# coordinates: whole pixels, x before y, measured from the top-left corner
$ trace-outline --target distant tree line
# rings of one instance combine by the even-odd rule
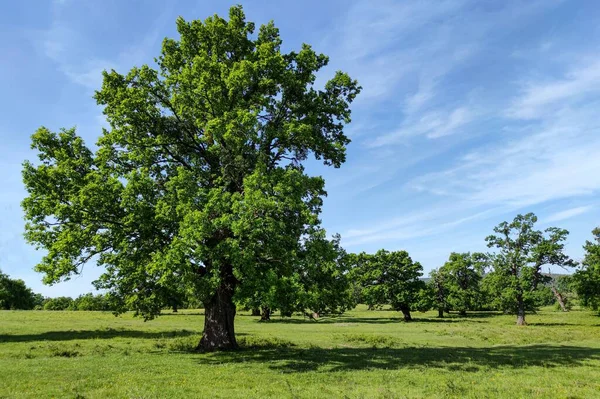
[[[4,273],[0,272],[0,309],[5,310],[69,310],[92,311],[107,311],[112,309],[108,296],[103,294],[97,294],[95,295],[91,293],[83,294],[74,299],[67,296],[54,297],[54,298],[47,297],[35,292],[26,286],[23,280],[17,279],[12,279]]]
[[[473,311],[499,311],[515,315],[519,325],[525,324],[525,314],[535,312],[542,306],[556,305],[557,309],[567,311],[576,303],[594,310],[600,310],[600,228],[594,230],[594,242],[586,242],[584,259],[579,265],[564,253],[564,244],[568,235],[568,230],[552,227],[542,231],[535,228],[537,217],[532,213],[516,216],[513,221],[500,223],[486,239],[488,246],[494,250],[489,253],[451,253],[446,263],[430,273],[429,278],[424,278],[422,265],[412,260],[407,251],[389,251],[382,249],[373,254],[362,253],[356,254],[345,252],[339,242],[339,237],[329,242],[322,236],[318,247],[306,252],[304,269],[310,270],[304,276],[314,276],[311,280],[300,279],[292,281],[274,277],[274,282],[265,283],[274,289],[244,295],[252,300],[241,301],[240,306],[267,321],[274,310],[279,310],[281,316],[290,316],[295,313],[317,317],[324,314],[339,314],[361,302],[374,310],[387,306],[402,313],[404,320],[411,321],[413,311],[437,310],[439,318],[453,312],[462,317]],[[574,273],[559,275],[550,273],[549,266],[557,266],[569,273],[575,268]]]
[[[503,222],[493,229],[495,234],[486,238],[489,247],[496,251],[489,253],[452,253],[444,265],[432,271],[427,282],[423,281],[423,271],[419,262],[413,262],[406,251],[389,252],[382,249],[375,254],[350,255],[351,263],[349,275],[354,284],[358,284],[359,302],[366,304],[372,309],[386,305],[402,312],[405,321],[411,321],[411,311],[436,309],[440,318],[452,311],[464,316],[470,311],[496,310],[517,316],[517,324],[524,325],[526,313],[535,312],[539,307],[555,304],[563,311],[568,311],[577,299],[582,306],[595,310],[600,310],[600,228],[593,230],[594,241],[589,241],[584,245],[585,257],[579,265],[564,253],[564,244],[568,235],[568,230],[551,227],[542,231],[534,229],[538,218],[532,213],[524,215],[517,215],[512,222]],[[573,275],[552,276],[546,267],[557,266],[569,271],[577,267]]]
[[[264,321],[268,321],[275,310],[283,317],[301,314],[314,318],[324,315],[337,315],[362,303],[374,310],[387,306],[402,313],[404,320],[411,321],[413,311],[437,310],[439,318],[453,312],[461,316],[467,316],[467,312],[496,310],[517,316],[517,324],[525,324],[525,314],[536,311],[539,307],[555,304],[558,310],[567,311],[576,303],[596,311],[600,310],[600,228],[593,229],[593,241],[586,241],[583,260],[578,264],[564,254],[564,243],[568,235],[566,230],[552,227],[542,231],[534,229],[537,218],[531,214],[519,215],[511,222],[503,222],[494,229],[495,234],[486,238],[488,246],[497,250],[490,253],[451,253],[447,261],[424,278],[421,264],[412,260],[406,251],[379,250],[375,254],[359,253],[348,253],[341,247],[339,235],[329,241],[322,230],[304,242],[301,253],[297,255],[300,273],[291,278],[274,275],[265,280],[265,289],[252,292],[241,292],[236,302],[238,308],[250,310]],[[83,294],[74,299],[66,296],[50,298],[34,293],[21,279],[13,279],[0,272],[0,309],[106,311],[121,312],[138,310],[126,301],[127,296],[112,292],[105,294]],[[202,308],[202,303],[176,286],[156,291],[153,304],[161,310],[169,309],[175,312],[179,309]],[[576,267],[573,274],[552,275],[546,267],[559,266],[567,270]]]

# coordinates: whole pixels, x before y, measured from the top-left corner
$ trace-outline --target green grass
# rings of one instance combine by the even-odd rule
[[[0,397],[132,398],[229,397],[249,398],[258,397],[290,398],[319,397],[376,398],[426,397],[587,398],[600,397],[600,318],[587,311],[556,312],[548,308],[536,315],[528,315],[529,327],[516,327],[512,316],[478,313],[466,318],[436,319],[434,313],[416,314],[413,323],[401,322],[399,314],[389,311],[368,311],[361,307],[342,316],[313,321],[299,317],[285,320],[275,316],[272,322],[262,324],[245,312],[236,317],[237,338],[244,347],[241,351],[202,354],[191,351],[201,336],[203,317],[199,311],[183,311],[148,322],[126,315],[116,318],[107,312],[0,311]]]

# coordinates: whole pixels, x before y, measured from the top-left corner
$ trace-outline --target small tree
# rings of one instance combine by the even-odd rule
[[[447,292],[445,277],[447,277],[438,269],[434,269],[430,274],[430,280],[428,285],[429,289],[429,297],[432,307],[438,310],[438,318],[444,318],[444,312],[448,311]]]
[[[600,311],[600,226],[592,231],[593,236],[593,241],[586,241],[584,247],[585,255],[580,268],[573,274],[572,281],[572,285],[582,305],[595,311]]]
[[[308,312],[312,315],[333,314],[340,314],[356,305],[353,300],[352,291],[348,276],[349,269],[348,256],[340,244],[341,238],[338,234],[331,240],[326,239],[324,230],[310,236],[304,244],[304,250],[300,260],[301,264],[300,271],[300,281],[302,289],[300,311]]]
[[[411,310],[420,310],[421,293],[426,287],[425,283],[420,278],[422,274],[422,266],[417,262],[413,262],[406,251],[398,251],[390,252],[383,249],[374,254],[362,253],[351,257],[353,278],[359,279],[362,285],[362,296],[367,304],[371,307],[390,305],[394,310],[402,312],[405,321],[412,321]]]
[[[445,293],[445,300],[447,308],[458,311],[461,316],[466,315],[467,310],[474,310],[479,304],[481,295],[480,284],[484,264],[483,260],[484,254],[458,253],[452,253],[447,261],[438,271],[438,280],[443,281]]]
[[[486,238],[489,247],[495,247],[498,251],[491,256],[493,270],[488,277],[486,283],[492,290],[494,304],[500,309],[517,315],[517,325],[525,325],[525,315],[527,311],[533,311],[538,308],[542,285],[549,281],[550,277],[541,273],[544,265],[555,265],[563,267],[573,266],[574,262],[564,253],[564,242],[569,234],[567,230],[551,227],[542,232],[533,228],[538,218],[532,213],[524,215],[517,215],[511,223],[503,222],[493,229],[496,235],[491,235]]]

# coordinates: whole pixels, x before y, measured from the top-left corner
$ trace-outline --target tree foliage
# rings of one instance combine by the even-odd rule
[[[574,262],[564,253],[564,242],[569,234],[567,230],[551,227],[541,231],[533,229],[538,218],[532,213],[524,215],[517,215],[511,223],[503,222],[493,229],[496,235],[491,235],[486,238],[489,247],[495,247],[498,251],[491,256],[492,271],[486,278],[486,285],[495,307],[507,312],[517,315],[517,325],[525,324],[525,312],[536,310],[545,294],[542,289],[551,277],[542,274],[542,268],[546,265],[554,265],[564,267],[574,266]]]
[[[441,289],[443,293],[443,304],[445,309],[458,311],[461,315],[465,315],[468,310],[475,310],[480,306],[481,298],[480,282],[485,264],[485,255],[476,253],[451,253],[449,259],[437,272],[434,276],[434,280],[439,287],[436,287],[439,295]],[[440,303],[441,297],[438,300]]]
[[[444,312],[449,312],[449,306],[447,298],[448,292],[446,285],[446,277],[439,269],[435,269],[430,272],[430,279],[427,285],[428,290],[426,297],[428,300],[427,308],[435,308],[438,312],[438,317],[443,318],[444,316]]]
[[[315,86],[316,72],[328,64],[328,58],[304,44],[299,51],[282,52],[282,40],[274,23],[263,24],[255,35],[255,24],[246,21],[241,7],[231,7],[228,21],[216,15],[203,21],[176,20],[180,39],[164,39],[156,70],[147,64],[124,74],[105,71],[102,88],[94,95],[110,126],[101,136],[93,153],[72,128],[55,133],[41,127],[32,137],[32,147],[39,152],[39,164],[25,162],[23,176],[29,196],[22,202],[27,221],[26,240],[49,252],[35,269],[45,274],[44,281],[51,284],[80,273],[82,265],[93,259],[106,270],[94,284],[147,318],[155,317],[175,291],[201,299],[205,308],[205,327],[200,347],[206,350],[235,347],[233,294],[269,289],[275,284],[295,283],[302,237],[310,236],[318,225],[325,180],[306,174],[302,164],[311,154],[326,165],[338,167],[345,161],[345,148],[349,141],[342,130],[350,120],[350,104],[361,89],[346,73],[338,72],[321,89]]]
[[[341,238],[338,234],[331,240],[326,239],[323,231],[318,234],[313,234],[303,245],[304,250],[300,259],[301,267],[299,272],[302,289],[300,311],[304,312],[308,311],[317,315],[326,314],[339,314],[355,306],[352,289],[348,275],[350,266],[347,254],[340,244]]]
[[[12,279],[7,275],[0,271],[0,309],[9,310],[28,310],[32,309],[39,304],[39,296],[34,293],[31,289],[27,287],[24,281],[20,279]]]
[[[421,309],[420,304],[422,292],[426,287],[424,282],[420,278],[422,274],[422,267],[419,262],[414,262],[406,251],[392,251],[380,250],[374,254],[361,253],[352,255],[351,259],[352,267],[352,277],[360,281],[362,288],[362,300],[372,308],[384,305],[389,305],[395,310],[402,312],[406,321],[412,320],[411,311]]]
[[[91,293],[87,293],[81,295],[74,299],[72,306],[73,310],[84,311],[108,311],[112,310],[111,305],[109,301],[105,295],[101,294],[95,295]]]
[[[240,297],[247,299],[241,303],[248,309],[261,309],[261,318],[267,321],[272,311],[279,310],[282,316],[290,316],[296,312],[313,315],[340,314],[356,305],[348,274],[349,269],[348,256],[340,244],[341,238],[338,234],[330,240],[326,238],[325,230],[320,229],[307,236],[301,245],[297,258],[294,273],[290,276],[277,276],[273,271],[269,277],[263,281],[265,288],[251,292],[240,292]]]
[[[44,301],[43,309],[46,310],[56,311],[71,310],[77,310],[74,306],[74,302],[73,298],[65,296],[59,296],[61,297],[49,298]]]
[[[600,226],[592,231],[593,237],[593,241],[586,241],[584,248],[584,258],[579,269],[574,274],[572,278],[572,285],[582,305],[596,311],[600,311]]]

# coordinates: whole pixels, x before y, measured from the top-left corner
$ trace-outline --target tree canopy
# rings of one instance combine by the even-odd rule
[[[338,234],[330,240],[326,238],[325,231],[321,229],[315,231],[302,242],[297,255],[296,271],[294,275],[282,278],[276,274],[274,269],[262,282],[264,288],[257,290],[251,286],[251,292],[239,292],[239,297],[247,309],[260,309],[262,320],[269,320],[271,312],[277,310],[284,316],[290,316],[295,312],[308,313],[312,315],[333,314],[339,314],[356,305],[352,293],[352,289],[348,276],[349,264],[347,255],[340,243],[341,238]]]
[[[24,163],[23,178],[29,195],[24,201],[27,240],[48,252],[36,269],[44,274],[45,283],[55,283],[80,272],[83,265],[93,260],[106,269],[95,284],[145,317],[155,317],[175,291],[200,298],[205,308],[205,327],[200,347],[206,350],[237,347],[234,330],[234,294],[266,289],[264,282],[269,279],[293,279],[299,268],[298,254],[303,242],[317,230],[324,191],[324,179],[306,174],[303,163],[311,155],[326,165],[338,167],[344,162],[348,139],[342,130],[350,120],[350,104],[360,90],[358,83],[339,71],[321,89],[315,85],[316,74],[329,60],[304,43],[299,51],[282,52],[280,33],[272,22],[261,26],[256,34],[253,22],[247,22],[241,6],[230,8],[228,20],[215,15],[203,21],[176,20],[180,39],[165,39],[155,66],[133,67],[128,73],[104,72],[102,88],[94,94],[110,126],[103,131],[93,152],[72,128],[54,132],[42,127],[32,137],[32,147],[39,152],[39,163]]]
[[[43,298],[39,294],[35,294],[31,289],[27,287],[24,281],[20,279],[13,279],[0,271],[0,309],[7,310],[30,310],[40,303]]]
[[[476,253],[451,253],[449,259],[432,277],[437,295],[437,301],[440,305],[444,305],[445,309],[458,311],[461,315],[465,315],[467,310],[473,310],[478,307],[481,300],[480,282],[482,278],[482,274],[485,263],[485,255]]]
[[[564,267],[576,265],[564,252],[564,243],[568,235],[568,230],[551,227],[541,231],[533,229],[538,218],[532,213],[524,215],[517,215],[511,223],[503,222],[494,228],[495,235],[491,235],[486,238],[489,247],[495,247],[498,251],[491,255],[492,272],[486,278],[486,283],[492,297],[492,303],[498,308],[517,315],[517,325],[525,325],[525,313],[536,309],[539,305],[541,289],[551,278],[542,273],[542,268],[547,265],[554,265]]]
[[[423,273],[421,264],[412,260],[406,251],[392,251],[380,250],[374,254],[359,253],[353,255],[351,259],[352,267],[352,277],[360,281],[362,289],[362,300],[371,307],[390,305],[394,310],[401,311],[406,321],[412,321],[411,311],[419,308],[421,293],[425,288],[425,283],[420,278]]]
[[[581,266],[574,274],[572,280],[572,284],[580,300],[582,305],[596,311],[600,310],[600,228],[596,228],[592,231],[593,237],[593,241],[587,241],[584,247],[585,254]]]

